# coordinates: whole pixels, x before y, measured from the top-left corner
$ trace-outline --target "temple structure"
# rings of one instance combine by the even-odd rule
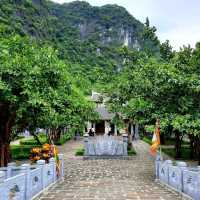
[[[91,97],[90,96],[91,101],[95,102],[96,106],[95,110],[99,115],[99,119],[98,121],[94,121],[88,122],[87,127],[88,132],[92,127],[94,130],[96,135],[106,135],[110,133],[112,135],[118,135],[123,133],[124,131],[125,130],[121,130],[113,123],[112,122],[113,117],[114,119],[115,113],[110,113],[106,106],[106,104],[105,104],[108,99],[108,98],[101,94],[93,91]],[[136,124],[132,123],[129,119],[124,118],[124,122],[127,128],[129,134],[133,135],[131,136],[137,139],[139,137],[138,132],[138,124]]]

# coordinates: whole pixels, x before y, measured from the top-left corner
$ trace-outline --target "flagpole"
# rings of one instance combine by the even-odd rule
[[[162,153],[161,144],[160,147],[160,156],[161,160],[163,160],[162,157]]]

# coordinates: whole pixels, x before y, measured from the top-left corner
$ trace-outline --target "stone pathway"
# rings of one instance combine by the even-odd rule
[[[177,200],[186,199],[176,193],[154,181],[154,162],[148,153],[149,147],[146,143],[140,141],[133,143],[138,155],[131,160],[84,160],[80,157],[75,157],[74,154],[75,150],[81,146],[83,142],[70,141],[59,149],[64,154],[65,162],[65,180],[51,187],[37,198],[37,200],[49,200],[53,199],[58,200],[156,200]]]

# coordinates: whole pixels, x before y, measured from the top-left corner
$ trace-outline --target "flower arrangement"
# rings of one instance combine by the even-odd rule
[[[48,144],[44,144],[41,148],[37,147],[32,149],[31,151],[30,160],[35,163],[37,161],[41,159],[47,161],[45,162],[49,162],[49,159],[56,156],[58,153],[58,149],[54,145]]]

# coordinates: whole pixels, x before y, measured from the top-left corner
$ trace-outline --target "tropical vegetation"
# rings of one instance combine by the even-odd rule
[[[16,152],[18,148],[14,147],[10,148],[10,142],[24,129],[29,130],[39,145],[44,143],[35,132],[38,127],[47,130],[48,134],[45,140],[51,140],[59,142],[62,137],[71,134],[66,130],[83,131],[86,121],[99,117],[94,112],[94,106],[87,97],[93,89],[106,94],[110,97],[108,106],[111,111],[122,114],[131,120],[140,124],[140,132],[145,134],[147,128],[155,124],[156,119],[160,118],[162,142],[165,142],[167,138],[174,138],[175,142],[176,157],[181,158],[181,146],[185,137],[190,141],[190,158],[198,158],[200,164],[200,104],[199,100],[200,94],[200,42],[194,49],[189,46],[184,46],[178,51],[173,51],[169,41],[161,43],[156,35],[156,28],[150,25],[148,18],[144,24],[138,21],[123,8],[116,5],[108,5],[101,7],[92,7],[87,3],[78,1],[61,5],[45,0],[32,0],[13,1],[1,0],[0,5],[0,166],[6,165],[14,155],[11,151]],[[27,150],[32,145],[22,144],[20,152]],[[120,124],[120,116],[117,115],[114,121]]]

